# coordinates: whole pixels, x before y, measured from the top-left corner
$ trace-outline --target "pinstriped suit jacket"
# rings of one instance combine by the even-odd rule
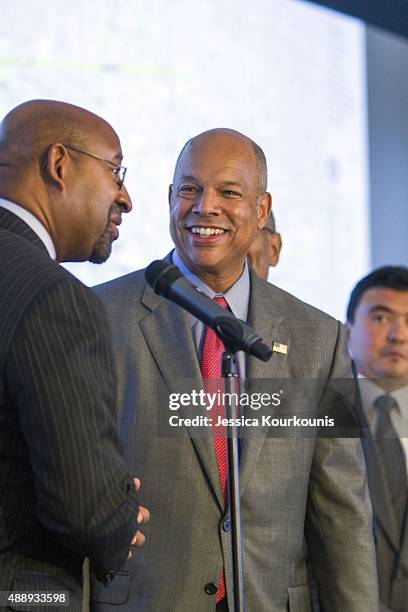
[[[225,510],[212,437],[198,437],[191,423],[172,432],[169,426],[169,393],[180,393],[184,382],[197,390],[202,388],[202,380],[189,315],[179,307],[154,294],[144,281],[144,271],[138,271],[95,288],[107,308],[111,321],[118,365],[120,406],[122,411],[122,434],[129,466],[137,465],[143,484],[143,501],[152,511],[152,520],[146,527],[147,543],[139,556],[130,559],[106,589],[95,584],[91,597],[91,612],[215,612],[215,594],[207,586],[217,583],[224,563],[229,603],[232,610],[231,553],[228,514]],[[256,612],[311,612],[311,606],[303,542],[306,531],[313,571],[316,577],[322,612],[379,612],[378,593],[370,507],[360,439],[301,437],[276,438],[267,436],[266,429],[253,428],[241,442],[240,462],[246,611]],[[267,364],[249,356],[247,360],[248,379],[256,386],[258,379],[327,380],[352,376],[345,346],[345,332],[338,322],[252,274],[248,322],[270,344],[272,340],[288,345],[288,355],[275,353]],[[180,408],[179,415],[188,418],[198,414],[192,407]],[[317,417],[317,406],[315,401],[308,416]]]
[[[133,484],[126,475],[113,412],[116,388],[114,365],[106,315],[96,296],[63,268],[51,260],[41,241],[23,221],[10,212],[0,208],[0,590],[65,590],[70,592],[70,611],[80,611],[82,602],[82,564],[85,556],[90,558],[97,573],[102,580],[110,570],[118,569],[126,559],[130,541],[136,529],[135,514],[137,503]]]

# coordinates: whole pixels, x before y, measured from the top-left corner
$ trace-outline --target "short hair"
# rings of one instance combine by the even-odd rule
[[[173,180],[178,168],[180,160],[186,148],[201,137],[201,136],[206,135],[211,132],[219,132],[223,131],[233,133],[242,137],[249,141],[254,152],[257,169],[257,197],[259,198],[267,191],[267,182],[268,178],[267,173],[267,163],[265,155],[261,147],[250,138],[235,130],[227,128],[216,128],[214,129],[205,131],[189,139],[182,148],[177,158],[174,171]]]
[[[373,271],[358,282],[352,291],[347,309],[347,321],[353,324],[356,309],[364,292],[371,288],[383,288],[392,289],[398,291],[408,291],[408,268],[404,266],[383,266]]]

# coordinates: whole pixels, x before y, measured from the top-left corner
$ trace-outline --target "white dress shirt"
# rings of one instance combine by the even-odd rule
[[[26,223],[37,235],[41,240],[46,248],[51,258],[55,260],[56,258],[56,251],[51,237],[40,221],[29,211],[17,204],[6,199],[0,198],[0,207],[4,208],[16,215]]]
[[[224,297],[227,301],[230,309],[234,316],[246,322],[249,308],[250,288],[250,278],[248,265],[246,261],[240,278],[223,294],[218,294],[209,287],[186,266],[176,250],[172,252],[172,263],[177,266],[190,283],[196,288],[212,299],[216,296]],[[200,362],[201,357],[205,332],[205,328],[204,324],[190,314],[194,340]],[[245,379],[246,365],[245,354],[242,350],[236,353],[237,365],[237,371],[241,379]]]

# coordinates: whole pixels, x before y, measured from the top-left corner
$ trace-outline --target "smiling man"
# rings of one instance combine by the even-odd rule
[[[170,211],[170,231],[178,254],[190,270],[218,293],[222,293],[229,289],[241,275],[246,257],[254,236],[266,223],[271,207],[271,196],[266,190],[266,167],[262,153],[250,140],[228,131],[210,131],[189,142],[183,150],[176,164],[173,182],[169,189]],[[237,141],[241,144],[237,151]]]
[[[358,282],[352,293],[347,312],[350,351],[358,373],[361,395],[360,416],[364,425],[370,432],[365,448],[371,495],[376,519],[375,523],[377,547],[377,558],[381,600],[385,610],[396,612],[405,612],[408,599],[408,526],[407,506],[408,442],[408,267],[387,266],[376,270]]]
[[[210,429],[204,436],[186,424],[175,434],[162,426],[170,418],[169,397],[181,391],[184,383],[196,390],[205,388],[209,379],[220,378],[222,346],[214,333],[177,306],[156,295],[145,282],[143,269],[96,288],[110,315],[117,358],[120,389],[122,435],[130,471],[136,464],[145,483],[144,496],[156,519],[146,531],[150,544],[137,559],[131,559],[106,589],[95,587],[92,598],[92,611],[173,612],[212,612],[234,610],[231,564],[230,518],[226,490],[226,439]],[[321,610],[327,612],[378,612],[375,558],[361,444],[359,439],[268,437],[265,429],[246,433],[240,444],[240,461],[246,606],[250,612],[310,612],[311,606],[304,549],[304,532],[308,539],[311,561],[319,587]],[[260,147],[243,134],[229,129],[214,129],[190,139],[180,153],[169,192],[170,230],[176,248],[168,257],[196,287],[254,327],[269,345],[274,341],[279,349],[267,364],[241,354],[237,355],[240,379],[292,379],[329,381],[351,375],[344,330],[338,322],[252,274],[245,258],[257,232],[264,226],[271,208],[265,157]],[[182,415],[190,418],[197,414],[190,406]],[[311,406],[311,414],[316,417],[318,405]]]

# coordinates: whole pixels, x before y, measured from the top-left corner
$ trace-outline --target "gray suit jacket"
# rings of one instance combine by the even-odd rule
[[[133,484],[126,475],[115,422],[115,370],[106,314],[96,296],[63,268],[51,260],[42,242],[25,222],[0,207],[0,591],[67,591],[70,595],[69,611],[80,612],[82,605],[82,564],[85,556],[90,557],[101,580],[110,570],[120,568],[127,555],[130,541],[135,531],[135,514],[137,505]]]
[[[365,433],[363,445],[367,468],[369,486],[374,515],[374,526],[376,546],[380,598],[383,612],[406,612],[408,608],[408,517],[406,517],[401,543],[399,539],[398,528],[391,507],[391,502],[389,492],[383,476],[377,453],[375,442],[371,436],[369,426],[360,403],[356,403],[356,407],[358,415]]]
[[[145,528],[149,543],[125,567],[107,589],[95,587],[90,601],[93,612],[110,612],[117,609],[142,612],[209,612],[215,609],[215,596],[207,594],[206,585],[217,583],[224,564],[229,603],[233,601],[230,567],[231,556],[228,514],[224,508],[212,437],[198,437],[192,428],[183,427],[174,434],[163,426],[169,415],[168,394],[180,392],[181,378],[189,379],[185,387],[203,388],[189,315],[177,306],[154,294],[144,281],[144,271],[139,271],[100,286],[96,290],[106,306],[111,322],[118,366],[122,439],[125,444],[128,464],[142,479],[142,501],[152,512],[151,523]],[[246,609],[251,612],[309,612],[311,608],[304,548],[305,530],[323,612],[377,612],[378,592],[371,524],[371,513],[360,439],[268,437],[264,433],[257,430],[241,442],[241,483]],[[343,329],[335,320],[251,274],[250,304],[248,321],[266,341],[276,341],[288,345],[288,355],[274,353],[268,364],[249,357],[247,367],[249,379],[323,379],[351,376]]]

